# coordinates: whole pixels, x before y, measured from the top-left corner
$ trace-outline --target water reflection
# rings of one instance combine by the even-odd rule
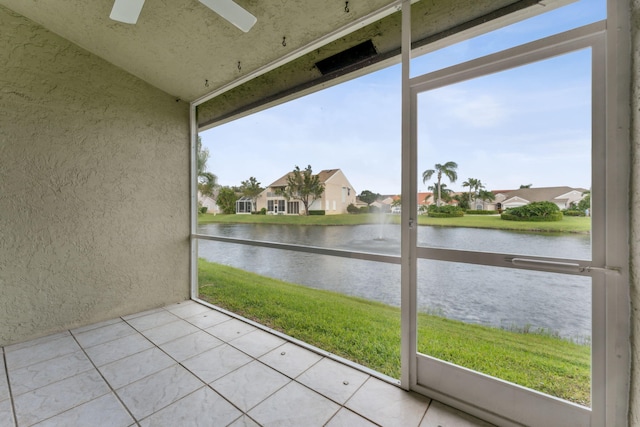
[[[436,312],[447,317],[474,323],[510,328],[541,328],[557,332],[562,336],[581,340],[590,336],[591,312],[591,281],[585,277],[455,263],[421,260],[418,264],[418,307],[420,311]],[[400,266],[389,264],[200,240],[198,251],[202,258],[282,280],[382,302],[394,306],[400,306]],[[280,242],[395,255],[400,255],[400,226],[387,224],[382,231],[379,225],[338,226],[292,226],[253,224],[208,224],[199,226],[199,233],[238,238]],[[559,235],[521,233],[497,230],[454,228],[419,227],[419,245],[446,248],[590,260],[590,239],[588,235],[563,234]]]

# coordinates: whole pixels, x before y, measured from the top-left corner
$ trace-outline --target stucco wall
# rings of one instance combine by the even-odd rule
[[[0,345],[21,341],[64,329],[162,305],[188,298],[189,264],[189,151],[188,106],[5,8],[0,7],[0,202]]]
[[[631,380],[629,409],[630,407],[629,426],[640,426],[640,0],[630,0],[632,10],[631,15],[631,24],[632,30],[631,37],[632,57],[631,78],[632,82],[631,99],[631,139],[632,143],[631,170],[631,234],[630,238],[631,252],[631,287],[630,291],[631,307]]]

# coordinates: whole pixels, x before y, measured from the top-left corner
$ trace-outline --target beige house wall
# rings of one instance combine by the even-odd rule
[[[7,9],[0,7],[0,184],[0,346],[186,299],[189,295],[189,128],[188,106]]]
[[[347,207],[348,205],[356,202],[356,193],[344,174],[340,169],[325,182],[325,190],[321,198],[314,202],[310,208],[310,210],[325,210],[325,215],[342,214],[347,212]],[[349,188],[350,190],[343,200],[343,188]]]
[[[342,214],[347,212],[347,205],[356,203],[356,192],[342,171],[340,169],[325,181],[325,190],[320,198],[310,203],[309,210],[321,210],[325,211],[325,215]],[[276,191],[272,188],[268,187],[259,195],[256,205],[258,210],[268,207],[268,200],[285,200],[286,207],[286,199],[281,196],[276,196]],[[293,202],[298,201],[299,205],[300,214],[304,214],[304,205],[301,201],[292,199]],[[345,196],[343,202],[343,188],[350,189]]]

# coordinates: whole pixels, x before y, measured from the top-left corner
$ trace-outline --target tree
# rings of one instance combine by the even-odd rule
[[[590,213],[591,203],[590,191],[587,191],[583,193],[583,198],[579,201],[577,205],[577,209],[582,211],[586,213],[588,209]],[[591,214],[589,213],[586,215],[590,215]]]
[[[392,207],[401,207],[402,205],[402,203],[401,196],[399,196],[393,200],[391,204]]]
[[[453,199],[457,201],[458,203],[458,207],[464,210],[466,210],[470,209],[470,206],[468,196],[465,194],[457,194],[453,196]]]
[[[483,190],[479,190],[477,198],[478,198],[483,201],[494,201],[495,199],[495,194],[491,191],[486,190],[482,189]]]
[[[224,214],[236,214],[236,202],[238,198],[237,194],[229,187],[222,187],[219,191],[217,198],[217,203],[220,208]]]
[[[302,171],[297,165],[287,178],[287,185],[284,190],[280,190],[280,194],[288,200],[299,200],[303,203],[305,210],[305,215],[309,215],[309,206],[317,199],[321,197],[324,192],[324,184],[321,183],[318,175],[313,175],[311,166],[309,165]]]
[[[209,152],[207,148],[203,148],[201,138],[199,135],[197,138],[197,142],[196,165],[197,169],[198,191],[204,196],[213,197],[215,190],[218,186],[217,177],[216,175],[207,171],[206,166],[209,156]]]
[[[437,184],[435,187],[437,190],[437,198],[436,205],[440,207],[440,202],[442,198],[441,191],[442,187],[441,185],[442,175],[445,175],[453,184],[457,179],[457,174],[456,170],[458,166],[454,161],[449,161],[444,164],[436,164],[434,169],[429,169],[424,171],[422,175],[424,185],[437,172]]]
[[[452,198],[450,194],[452,190],[447,188],[447,186],[444,182],[438,185],[437,183],[433,185],[426,188],[435,194],[437,193],[442,201],[448,202],[452,200]],[[439,206],[437,202],[435,206]]]
[[[360,200],[366,203],[369,205],[377,200],[377,199],[381,197],[381,195],[377,193],[374,193],[368,190],[365,190],[361,192],[359,196],[358,196]]]
[[[532,187],[532,184],[528,184],[524,185],[520,185],[520,187],[518,188],[523,189],[528,189]]]
[[[473,207],[473,202],[478,196],[480,190],[484,190],[485,186],[482,184],[481,180],[473,178],[469,178],[462,183],[463,187],[469,187],[468,196],[468,203],[469,207]]]
[[[252,176],[247,180],[241,182],[240,190],[243,196],[250,198],[252,203],[252,211],[256,210],[257,199],[260,194],[264,189],[260,186],[260,182],[258,182],[256,178]]]

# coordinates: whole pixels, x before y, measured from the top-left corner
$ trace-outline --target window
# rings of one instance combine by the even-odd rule
[[[488,52],[472,46],[495,46],[482,37],[451,49],[455,53],[443,63],[440,50],[421,63],[420,57],[411,58],[412,75],[403,81],[410,94],[403,106],[405,123],[401,171],[403,177],[401,218],[380,215],[378,223],[352,233],[347,226],[336,232],[327,226],[321,233],[309,226],[292,229],[223,227],[203,228],[195,236],[198,255],[225,263],[245,259],[241,267],[266,276],[301,270],[309,287],[322,287],[331,282],[333,291],[361,297],[380,276],[392,290],[384,304],[402,307],[403,339],[400,378],[402,387],[424,393],[493,422],[532,425],[605,425],[608,419],[606,403],[626,398],[623,384],[615,382],[625,374],[619,357],[624,351],[624,319],[611,319],[626,294],[624,228],[624,215],[625,190],[615,183],[624,181],[620,146],[606,138],[606,92],[605,23],[592,17],[602,13],[602,0],[582,0],[524,23],[524,27],[561,21],[562,28],[520,39],[520,27],[512,27],[499,40],[509,42]],[[503,221],[498,213],[512,207],[529,205],[534,196],[527,188],[571,187],[563,194],[550,195],[545,199],[561,205],[589,197],[588,232],[567,236],[532,236],[519,232],[465,228],[423,226],[414,194],[426,194],[423,200],[435,199],[435,178],[423,179],[423,172],[449,160],[458,161],[467,153],[474,155],[456,184],[446,181],[436,187],[452,198],[445,202],[452,207],[464,202],[479,211],[494,211],[495,221]],[[570,349],[562,352],[578,370],[558,376],[578,381],[565,383],[534,376],[543,371],[562,370],[533,355],[547,342]],[[376,165],[368,168],[380,172],[397,168],[392,153],[383,152],[400,133],[395,128],[378,141],[366,141]],[[508,347],[518,347],[528,365],[520,370],[534,378],[500,370],[499,363],[516,356]],[[268,212],[299,213],[298,201],[266,200]],[[304,145],[306,151],[327,151],[322,142],[341,139],[343,145],[351,142],[331,135]],[[344,275],[358,265],[368,274],[361,285]],[[324,105],[318,96],[306,116],[317,118]],[[384,119],[366,116],[366,126],[392,118],[388,108],[384,109]],[[337,211],[337,201],[325,198],[324,208],[328,215]],[[479,178],[487,188],[461,185],[469,178]],[[563,173],[561,182],[543,182],[555,171]],[[310,259],[319,272],[300,267],[302,259]],[[388,179],[370,175],[365,182],[388,183]],[[340,150],[354,164],[364,159]],[[397,196],[398,180],[393,188],[380,194]],[[342,187],[341,202],[355,189]],[[279,154],[300,150],[269,147]],[[275,171],[271,181],[277,180],[287,169]],[[469,122],[475,127],[473,133],[463,133]],[[358,193],[366,188],[352,178]],[[492,199],[480,190],[496,190]],[[381,74],[397,72],[399,67],[390,67]],[[518,135],[507,131],[509,126],[520,129]],[[481,357],[496,363],[476,364]],[[395,84],[394,88],[397,101],[402,89]],[[296,108],[288,106],[294,124]],[[319,132],[302,132],[310,138]],[[574,115],[568,107],[579,105]],[[369,292],[365,299],[378,298]],[[322,210],[321,199],[314,204]]]
[[[297,202],[287,202],[287,213],[292,214],[299,214],[299,202],[295,201]]]

